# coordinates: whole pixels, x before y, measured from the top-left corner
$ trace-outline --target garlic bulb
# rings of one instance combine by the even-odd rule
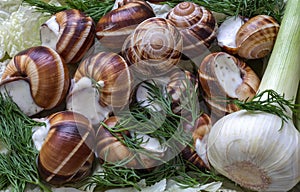
[[[291,121],[285,122],[281,128],[281,118],[271,114],[261,112],[251,113],[242,110],[228,115],[224,117],[215,124],[210,131],[208,138],[208,158],[212,166],[220,173],[242,186],[253,190],[262,191],[287,191],[297,184],[300,180],[300,135],[293,125]],[[245,124],[247,121],[247,127]]]

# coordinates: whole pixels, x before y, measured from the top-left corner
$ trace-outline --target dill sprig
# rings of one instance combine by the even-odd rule
[[[62,5],[57,5],[45,2],[46,1],[38,0],[23,0],[23,2],[31,6],[34,6],[36,9],[38,11],[51,14],[51,15],[64,10],[71,9],[77,9],[85,13],[89,16],[96,22],[98,22],[101,17],[111,10],[114,4],[114,0],[67,0],[62,3]]]
[[[45,191],[50,191],[40,182],[36,164],[36,160],[38,153],[34,146],[32,139],[32,128],[35,126],[40,126],[44,124],[42,123],[33,121],[23,113],[20,110],[9,96],[0,94],[0,134],[1,144],[3,144],[6,149],[6,153],[0,153],[0,190],[10,187],[12,191],[24,191],[28,183],[29,184],[37,185]]]
[[[281,22],[282,17],[284,13],[284,11],[285,5],[284,0],[225,0],[221,1],[217,0],[188,0],[194,2],[196,2],[195,3],[205,7],[210,10],[213,11],[231,16],[235,16],[239,15],[244,16],[249,18],[254,16],[257,15],[262,14],[269,15],[273,17],[279,22]],[[184,0],[168,0],[167,3],[172,7],[183,1]]]
[[[251,112],[260,111],[261,111],[279,116],[282,120],[284,122],[286,122],[292,118],[291,114],[289,114],[288,108],[294,114],[300,113],[297,107],[299,107],[300,105],[299,104],[295,104],[290,100],[286,100],[283,93],[283,95],[278,94],[276,91],[267,89],[267,90],[263,91],[259,93],[250,100],[245,101],[233,100],[232,102],[238,106],[239,108],[244,109]]]
[[[183,187],[193,187],[197,185],[205,183],[212,180],[220,180],[211,172],[205,172],[197,167],[192,165],[181,156],[180,152],[182,148],[177,146],[184,146],[191,145],[192,138],[190,133],[186,133],[182,125],[184,121],[193,125],[196,119],[201,113],[198,101],[197,91],[192,84],[189,79],[185,79],[184,87],[181,91],[183,97],[180,101],[180,107],[189,117],[185,115],[175,114],[172,109],[172,100],[170,95],[166,94],[165,87],[157,85],[155,82],[145,82],[144,88],[148,91],[148,101],[153,104],[154,103],[160,107],[160,110],[153,110],[146,107],[141,107],[140,102],[135,105],[131,106],[130,110],[118,114],[119,122],[113,127],[109,127],[103,123],[101,124],[113,135],[122,134],[122,138],[118,136],[119,141],[137,154],[142,154],[159,161],[158,166],[148,170],[129,168],[124,165],[132,159],[126,158],[122,161],[116,162],[106,162],[104,157],[103,169],[87,179],[87,188],[96,185],[96,188],[132,187],[139,189],[138,182],[144,180],[147,185],[152,185],[164,179],[172,179],[176,181]],[[134,134],[130,136],[121,133],[125,131],[130,131],[139,134],[139,133],[146,134],[154,138],[160,139],[162,145],[165,145],[169,150],[165,152],[169,155],[166,159],[149,154],[149,151],[141,146],[146,141]],[[138,159],[138,155],[133,157]]]

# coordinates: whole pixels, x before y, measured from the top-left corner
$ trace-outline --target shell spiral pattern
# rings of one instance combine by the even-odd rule
[[[216,20],[211,12],[207,9],[194,3],[190,2],[183,2],[178,4],[168,13],[167,18],[169,20],[176,26],[182,35],[183,39],[183,53],[188,56],[192,58],[204,52],[216,38],[218,26]]]
[[[172,67],[178,63],[181,57],[182,47],[182,39],[181,34],[168,20],[161,18],[151,18],[146,20],[139,24],[135,30],[125,41],[122,49],[124,57],[133,68],[135,70],[140,74],[147,76],[158,76],[165,73],[169,72]]]
[[[24,79],[29,82],[31,94],[36,104],[46,109],[50,109],[56,106],[62,102],[66,95],[69,88],[70,81],[69,76],[68,70],[66,65],[58,54],[52,49],[48,47],[40,46],[36,46],[38,47],[33,47],[20,52],[16,55],[13,58],[7,66],[6,70],[3,74],[1,83],[5,83],[5,81],[10,81],[19,78]]]

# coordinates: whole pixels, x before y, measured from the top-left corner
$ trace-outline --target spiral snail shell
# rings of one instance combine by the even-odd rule
[[[96,29],[96,36],[100,43],[106,47],[112,49],[113,51],[117,50],[117,51],[121,50],[123,44],[128,35],[132,33],[138,24],[147,19],[155,16],[155,15],[150,5],[146,1],[142,0],[125,0],[121,3],[119,3],[119,7],[109,12],[105,16],[101,17],[97,24]]]
[[[227,103],[226,98],[237,99],[243,101],[253,98],[257,92],[260,80],[253,70],[243,61],[235,57],[224,52],[216,52],[208,55],[204,59],[200,65],[198,70],[199,78],[204,94],[205,99],[208,104],[213,110],[216,113],[220,112],[224,114],[233,112],[239,109],[235,105],[231,103]]]
[[[182,35],[183,39],[183,54],[189,57],[189,58],[193,58],[198,56],[204,53],[210,45],[216,38],[218,26],[216,20],[213,15],[209,10],[202,6],[200,6],[192,2],[180,2],[168,13],[167,18],[169,20],[175,25]]]
[[[86,77],[90,78],[97,88],[99,88],[100,93],[99,103],[103,106],[121,107],[129,102],[129,97],[131,89],[131,76],[129,68],[126,62],[123,57],[115,53],[111,52],[100,52],[96,54],[85,59],[79,66],[74,76],[75,82],[78,82],[82,77]]]
[[[98,130],[97,133],[97,140],[96,153],[98,158],[103,162],[115,163],[126,162],[124,166],[134,168],[138,166],[138,162],[135,157],[134,153],[130,150],[130,148],[123,144],[120,140],[124,140],[124,136],[121,134],[124,134],[130,137],[130,135],[128,131],[111,133],[105,126],[101,125]],[[116,127],[119,121],[119,120],[116,116],[112,116],[107,119],[102,122],[107,126],[107,127],[112,128]]]
[[[152,76],[159,76],[168,72],[172,67],[178,63],[181,57],[182,47],[182,39],[181,35],[177,29],[167,20],[163,18],[149,18],[138,25],[134,31],[125,41],[122,49],[122,53],[124,57],[127,61],[137,73],[147,77]]]
[[[94,158],[95,133],[88,119],[83,116],[83,115],[69,111],[61,111],[63,112],[58,112],[49,116],[48,119],[50,127],[48,134],[38,156],[38,171],[41,178],[48,183],[57,186],[62,185],[66,183],[79,181],[90,174]]]
[[[234,54],[238,54],[240,57],[248,59],[256,59],[263,58],[271,52],[275,42],[279,29],[279,25],[273,17],[266,15],[258,15],[251,18],[245,22],[239,17],[235,19],[231,18],[226,22],[220,26],[218,36],[218,44],[223,48],[230,53]],[[233,33],[231,41],[228,41],[228,33]]]
[[[58,53],[49,47],[41,46],[36,46],[20,52],[13,57],[7,66],[2,76],[0,87],[6,89],[23,112],[30,116],[35,114],[45,109],[51,109],[55,107],[63,101],[68,91],[70,82],[68,69]],[[25,95],[31,100],[24,100]],[[16,86],[16,88],[12,87]]]
[[[40,30],[42,45],[51,47],[57,51],[65,61],[67,63],[76,63],[82,59],[84,55],[93,44],[95,36],[95,26],[94,22],[91,17],[87,16],[82,12],[75,9],[66,10],[59,12],[54,15],[42,25]]]
[[[205,113],[203,113],[196,119],[193,126],[190,124],[185,124],[184,128],[186,132],[191,133],[192,133],[193,143],[194,149],[189,146],[185,147],[182,152],[183,157],[199,168],[202,169],[210,169],[209,160],[208,162],[207,153],[207,138],[210,130],[212,126],[212,123],[210,117]]]

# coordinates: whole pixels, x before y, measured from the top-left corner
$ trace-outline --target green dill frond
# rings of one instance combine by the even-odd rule
[[[39,186],[47,191],[47,188],[40,182],[36,165],[36,160],[38,153],[34,146],[32,139],[32,128],[35,126],[42,126],[44,123],[36,122],[25,115],[12,100],[9,96],[0,94],[0,133],[1,143],[6,147],[7,153],[0,153],[0,190],[10,187],[14,191],[24,191],[26,184],[30,183]]]
[[[273,17],[279,22],[281,22],[284,13],[285,5],[284,0],[225,0],[221,1],[217,0],[189,0],[199,5],[203,6],[212,11],[225,14],[231,16],[235,16],[239,15],[244,16],[249,18],[259,14],[269,15]],[[179,3],[183,1],[181,0],[170,0],[165,3],[167,3],[173,7]]]
[[[62,5],[57,5],[45,2],[46,1],[38,0],[23,0],[24,3],[35,7],[37,11],[38,11],[51,14],[51,15],[64,10],[71,9],[76,9],[81,11],[85,13],[92,18],[96,22],[98,22],[101,17],[111,10],[114,4],[114,0],[67,0],[62,3]]]

